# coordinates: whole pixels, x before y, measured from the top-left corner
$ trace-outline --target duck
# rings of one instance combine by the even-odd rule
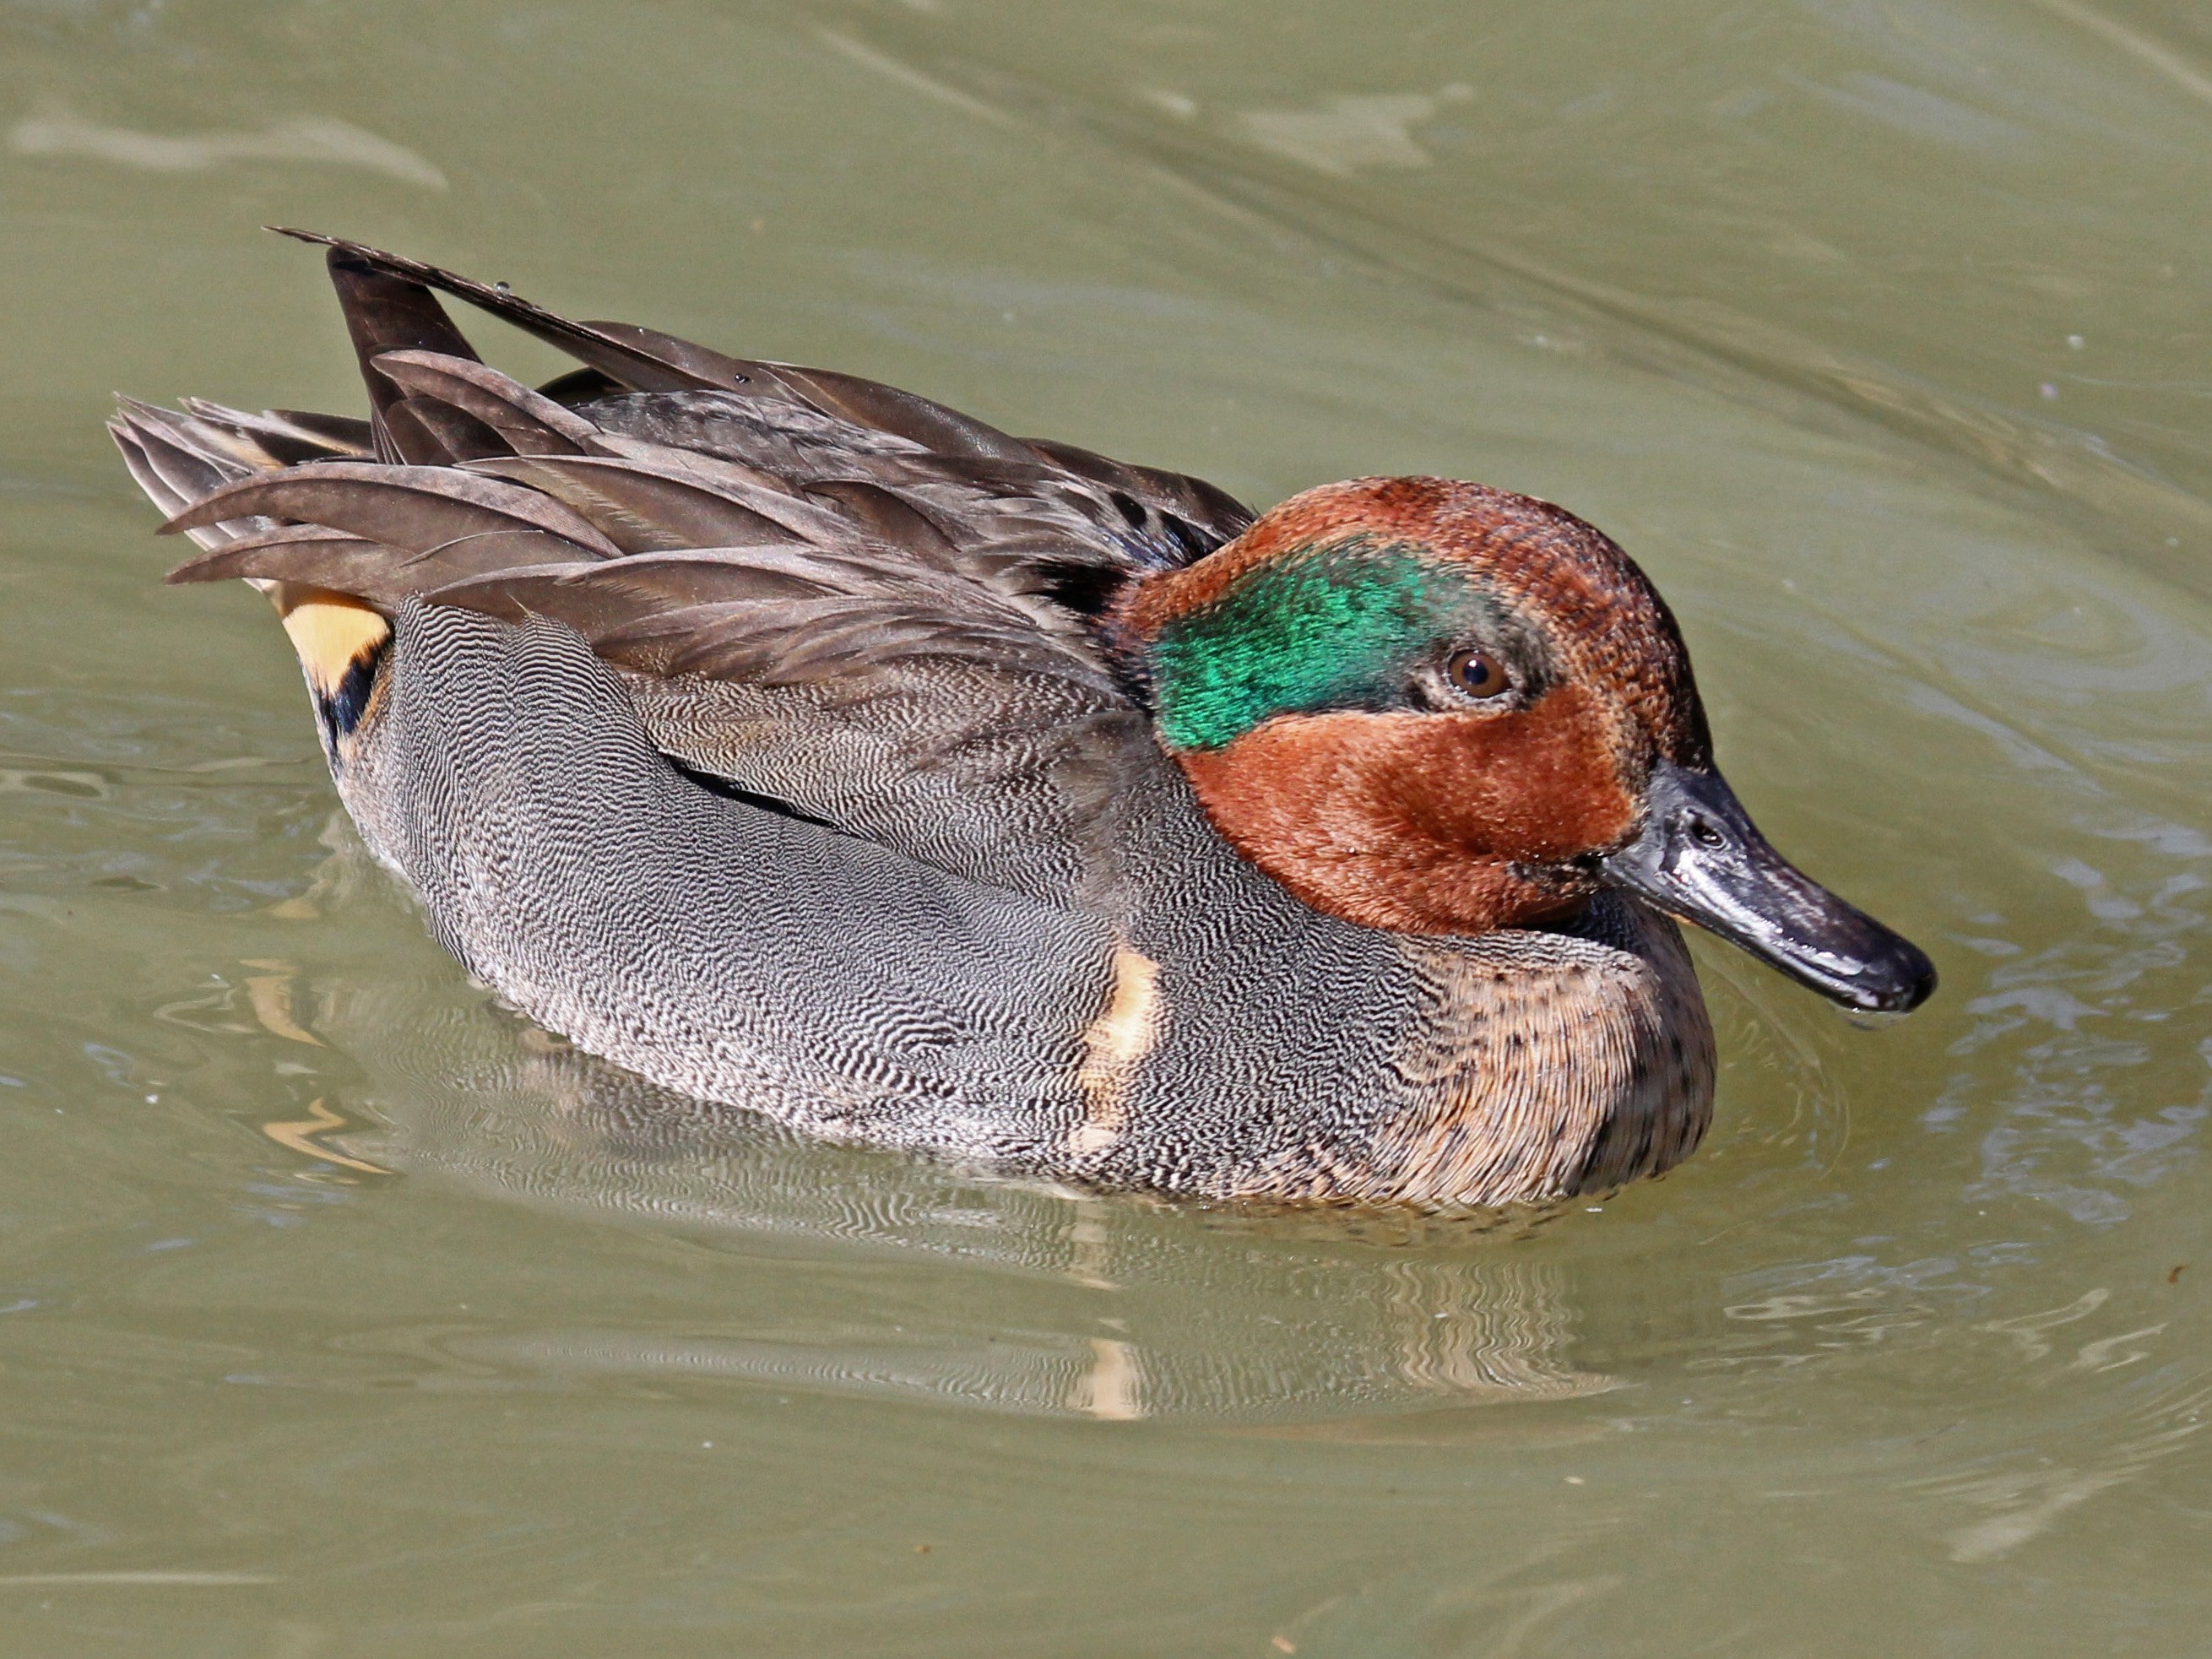
[[[847,374],[730,356],[641,325],[573,320],[491,284],[341,238],[283,230],[322,249],[368,394],[368,417],[122,400],[110,428],[134,479],[195,551],[168,581],[244,580],[271,600],[299,659],[336,793],[369,851],[418,899],[430,929],[465,969],[532,1023],[668,1091],[802,1131],[1082,1188],[1220,1202],[1484,1211],[1554,1205],[1665,1172],[1695,1150],[1712,1115],[1715,1036],[1678,922],[1703,927],[1847,1011],[1893,1016],[1923,1003],[1936,982],[1927,955],[1784,860],[1723,781],[1679,626],[1650,580],[1613,541],[1561,507],[1441,477],[1367,477],[1306,489],[1261,514],[1203,480],[1003,431],[922,397]],[[559,348],[576,367],[533,388],[486,364],[442,303],[455,300]]]

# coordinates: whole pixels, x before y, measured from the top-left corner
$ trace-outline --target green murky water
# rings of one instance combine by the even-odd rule
[[[2212,1643],[2212,1332],[2205,800],[2212,780],[2211,23],[2154,0],[1820,0],[1448,7],[1426,0],[907,0],[906,4],[13,3],[0,29],[0,1653],[30,1655],[2196,1655]],[[264,220],[338,230],[513,283],[550,304],[906,383],[1003,424],[1200,472],[1258,501],[1354,472],[1443,471],[1548,495],[1604,524],[1647,563],[1684,617],[1733,779],[1778,844],[1936,951],[1945,994],[1907,1025],[1867,1034],[1721,949],[1701,951],[1726,1060],[1715,1133],[1680,1174],[1512,1241],[1212,1218],[1033,1188],[707,1122],[544,1042],[473,992],[337,823],[287,646],[250,594],[155,586],[167,555],[98,428],[109,390],[350,408],[350,369],[312,253],[259,234]]]

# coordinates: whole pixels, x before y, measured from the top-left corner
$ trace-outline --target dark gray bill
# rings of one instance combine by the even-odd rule
[[[1650,781],[1646,824],[1634,842],[1599,860],[1606,882],[1636,894],[1677,918],[1697,923],[1844,1007],[1869,1012],[1903,1013],[1920,1006],[1936,988],[1936,969],[1920,949],[1804,876],[1771,847],[1718,773],[1694,772],[1662,762]]]

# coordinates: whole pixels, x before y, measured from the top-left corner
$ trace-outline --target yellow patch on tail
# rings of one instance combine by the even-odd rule
[[[350,669],[369,662],[391,635],[391,625],[382,616],[359,599],[326,589],[280,581],[271,588],[272,599],[313,690],[324,698],[337,696]]]

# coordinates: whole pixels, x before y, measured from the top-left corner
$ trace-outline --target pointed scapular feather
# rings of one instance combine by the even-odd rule
[[[789,705],[791,720],[804,723],[805,710],[836,711],[845,722],[872,726],[916,769],[948,749],[1022,730],[1049,734],[1055,722],[1072,716],[1123,718],[1139,724],[1141,719],[1114,688],[1063,653],[1041,652],[1034,638],[957,618],[927,618],[883,600],[824,598],[702,606],[684,613],[653,613],[597,632],[591,643],[602,659],[663,679],[688,679],[775,693],[804,691],[806,702]],[[874,779],[888,802],[902,787],[897,767]],[[1048,739],[1037,750],[1040,762],[1048,759],[1054,743]],[[686,761],[711,767],[696,748]]]
[[[725,454],[653,440],[600,424],[586,441],[586,451],[593,454],[653,465],[672,465],[729,489],[734,498],[750,501],[757,495],[799,500],[802,493],[799,486],[786,477],[754,462],[738,459]]]
[[[961,548],[936,517],[912,499],[883,484],[860,479],[833,479],[810,484],[805,493],[809,501],[828,504],[858,534],[948,573],[960,568]]]
[[[930,466],[933,459],[923,447],[896,434],[862,427],[799,403],[716,391],[650,394],[625,393],[592,403],[586,411],[609,442],[617,434],[757,469],[797,487],[825,477],[876,477],[879,467]],[[970,465],[988,465],[972,457],[953,458]]]
[[[491,532],[466,537],[419,553],[311,526],[289,526],[222,544],[176,567],[165,580],[173,584],[236,577],[301,583],[347,593],[387,611],[412,595],[431,592],[461,580],[569,562],[602,562],[598,557],[556,537],[533,531]]]
[[[373,550],[377,544],[318,526],[287,526],[256,533],[245,534],[207,550],[171,568],[163,578],[167,585],[234,579],[267,579],[305,581],[319,586],[338,587],[343,584],[325,577],[350,572],[354,567],[344,562]]]
[[[834,576],[817,569],[813,560],[780,562],[758,549],[704,549],[665,555],[642,555],[592,563],[540,563],[456,580],[434,592],[434,600],[514,621],[534,613],[561,621],[590,640],[646,614],[686,612],[698,606],[747,604],[766,599],[819,596],[838,591]],[[743,564],[728,561],[733,552],[749,556]]]
[[[590,522],[627,554],[690,548],[778,544],[797,538],[814,539],[835,531],[836,521],[800,499],[720,479],[672,454],[666,463],[604,456],[537,457],[477,462],[469,471],[532,484],[559,500]]]
[[[839,372],[764,362],[746,364],[758,380],[769,381],[793,400],[855,425],[901,436],[928,451],[1008,460],[1034,460],[1037,453],[1024,441],[941,404],[903,390]]]
[[[844,553],[795,547],[747,547],[688,549],[585,564],[546,565],[495,573],[477,580],[459,580],[435,594],[436,600],[514,619],[532,613],[552,616],[593,639],[608,628],[653,616],[695,617],[701,606],[740,606],[768,600],[892,593],[909,603],[931,597],[936,591],[896,570],[889,573]]]
[[[453,469],[346,462],[309,463],[277,474],[250,476],[216,490],[162,526],[163,533],[216,525],[241,518],[264,516],[343,530],[414,552],[424,552],[469,536],[530,530],[565,540],[584,553],[613,557],[620,550],[573,512],[542,494],[506,482]]]
[[[1240,501],[1218,487],[1194,477],[1116,461],[1088,450],[1055,441],[1034,439],[1024,441],[1049,462],[1109,491],[1122,493],[1162,520],[1178,520],[1195,535],[1182,534],[1163,523],[1170,537],[1184,546],[1176,562],[1184,563],[1233,539],[1251,525],[1255,515]]]
[[[1066,597],[1078,589],[1102,593],[1137,569],[1158,567],[1181,555],[1146,547],[1094,485],[1036,459],[1016,461],[926,453],[902,439],[861,428],[798,405],[774,405],[716,392],[624,398],[591,407],[602,429],[589,445],[595,451],[658,460],[729,483],[728,492],[817,541],[830,533],[799,524],[757,492],[794,493],[832,513],[842,536],[875,539],[902,561],[923,563],[1006,593]],[[1079,626],[1073,611],[1048,608],[1035,612],[1042,627],[1063,632]],[[1068,572],[1086,564],[1100,574],[1085,583],[1069,583]]]
[[[418,465],[446,465],[513,453],[512,447],[494,429],[463,410],[437,399],[409,396],[386,404],[379,412],[393,448]]]
[[[578,454],[597,429],[591,422],[479,361],[441,353],[412,349],[388,351],[373,360],[374,370],[417,398],[441,402],[471,416],[501,435],[513,453],[529,455]]]

